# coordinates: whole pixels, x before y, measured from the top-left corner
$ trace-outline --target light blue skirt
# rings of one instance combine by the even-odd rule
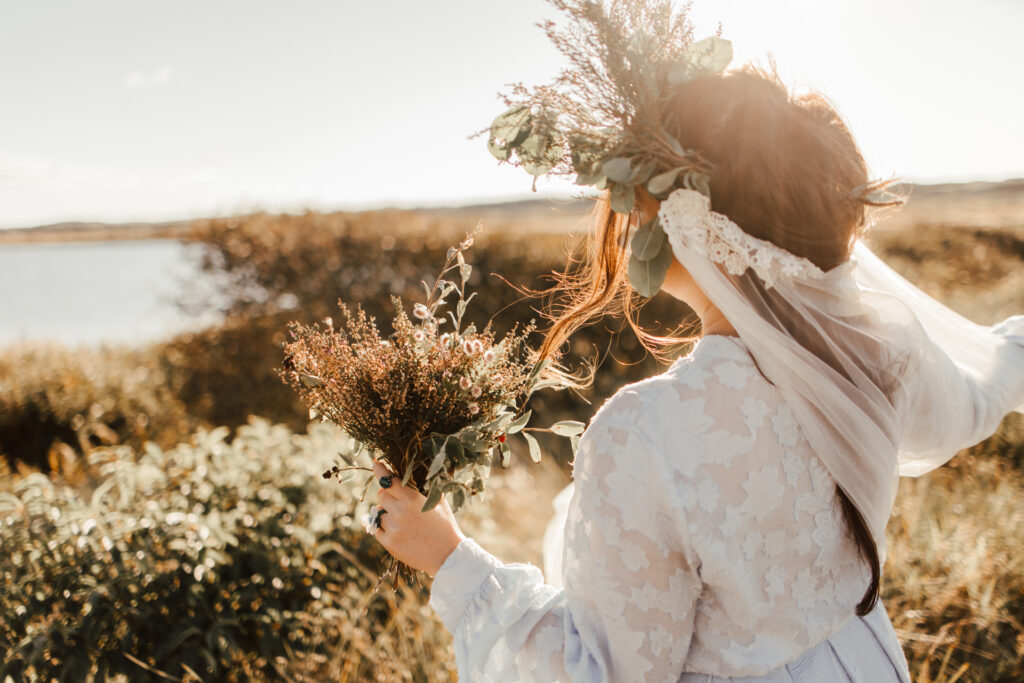
[[[686,673],[679,679],[680,683],[812,683],[910,683],[909,670],[897,637],[883,605],[878,601],[872,611],[864,617],[854,616],[833,635],[804,652],[800,657],[772,671],[760,676],[730,678],[697,673]]]

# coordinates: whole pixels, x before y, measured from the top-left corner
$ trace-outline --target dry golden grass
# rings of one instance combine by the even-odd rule
[[[949,465],[919,479],[903,479],[889,530],[889,556],[883,571],[883,600],[899,634],[916,682],[1024,681],[1024,417],[1011,416],[995,437],[957,456]],[[134,373],[132,356],[72,359],[53,352],[24,350],[0,363],[0,395],[6,384],[11,406],[39,406],[42,417],[69,433],[60,437],[73,446],[84,439],[70,426],[76,414],[98,403],[114,413],[148,413],[152,424],[197,419],[225,425],[238,420],[242,407],[284,405],[253,390],[263,384],[239,384],[239,373],[264,374],[267,355],[258,349],[252,328],[241,324],[234,334],[173,341],[159,351],[162,371],[173,377],[175,404],[165,417],[150,410],[151,387],[138,390],[117,372]],[[989,323],[1024,310],[1024,182],[918,191],[902,213],[880,225],[871,236],[873,247],[910,280],[974,320]],[[265,247],[281,250],[289,243],[300,245],[332,233],[349,234],[348,220],[367,228],[392,274],[377,284],[357,279],[353,286],[387,288],[417,284],[400,248],[406,231],[428,233],[432,241],[447,244],[436,232],[444,225],[458,233],[484,219],[493,235],[531,233],[522,246],[508,245],[501,239],[481,240],[482,270],[514,274],[539,261],[550,259],[563,242],[559,235],[581,229],[584,208],[577,203],[551,207],[533,204],[514,210],[499,206],[435,212],[370,212],[354,216],[259,217],[254,235],[272,239]],[[378,680],[453,680],[455,673],[449,637],[419,594],[381,614],[341,613],[345,634],[325,660],[290,662],[289,673],[295,680],[364,680],[369,669]],[[541,539],[551,513],[550,500],[569,481],[565,470],[548,461],[537,467],[522,463],[494,478],[483,500],[472,502],[461,516],[466,531],[505,561],[541,562]],[[340,252],[324,251],[331,243],[311,249],[311,260],[320,257],[320,272],[304,259],[283,273],[321,293],[326,286],[317,283]],[[599,378],[605,395],[640,370],[607,362]],[[566,407],[552,401],[547,409],[557,419],[593,413],[593,407],[582,407],[578,415],[560,414]],[[52,375],[68,381],[51,383],[41,362],[26,370],[25,359],[46,359]],[[97,426],[88,435],[101,440],[105,416],[95,408]],[[0,490],[14,478],[0,457]],[[250,249],[255,238],[243,235],[238,249]],[[284,264],[267,262],[270,275]],[[427,242],[422,259],[437,247]],[[290,419],[283,409],[272,420]]]

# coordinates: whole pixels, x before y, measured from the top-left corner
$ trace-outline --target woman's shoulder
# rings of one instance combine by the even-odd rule
[[[711,335],[700,340],[689,354],[680,357],[665,371],[657,375],[625,385],[605,401],[592,420],[613,420],[622,417],[634,422],[666,410],[674,411],[681,402],[699,400],[716,402],[741,401],[759,384],[760,376],[753,360],[742,341],[734,337]]]
[[[718,419],[738,414],[756,401],[759,405],[777,400],[774,389],[760,374],[747,349],[738,338],[713,335],[701,339],[689,354],[676,360],[665,372],[622,387],[604,403],[591,420],[591,429],[599,431],[612,427],[628,430],[652,445],[675,442],[711,429]]]

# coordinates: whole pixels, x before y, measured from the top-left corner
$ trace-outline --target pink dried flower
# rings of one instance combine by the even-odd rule
[[[459,379],[459,387],[463,390],[469,390],[471,386],[471,382],[469,378],[464,376]]]
[[[483,342],[478,339],[474,339],[471,343],[471,352],[474,354],[478,354],[484,352],[484,346]]]
[[[478,386],[473,386],[471,391],[470,393],[473,398],[477,398],[481,395],[482,391],[480,387]]]
[[[497,373],[492,374],[491,378],[490,378],[492,382],[496,384],[500,384],[502,382],[503,378],[504,377],[500,374],[502,373],[495,372]]]
[[[425,306],[423,304],[417,303],[414,307],[413,313],[416,318],[423,320],[429,319],[431,316],[429,309]]]
[[[488,349],[484,352],[483,357],[484,361],[488,363],[492,362],[495,358],[495,354],[492,349]]]
[[[464,340],[462,345],[463,351],[466,355],[473,355],[473,340]]]
[[[414,341],[421,342],[425,339],[425,333],[421,330],[416,330],[413,334]]]
[[[478,404],[474,402],[470,402],[467,406],[468,411],[472,415],[478,414],[480,409]]]

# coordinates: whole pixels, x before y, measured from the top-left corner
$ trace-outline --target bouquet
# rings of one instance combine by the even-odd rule
[[[511,456],[509,437],[521,435],[534,462],[541,461],[541,448],[531,432],[545,431],[570,438],[574,453],[585,425],[574,421],[561,421],[546,429],[527,426],[532,414],[524,405],[534,392],[546,387],[565,388],[557,372],[545,372],[552,364],[528,346],[528,338],[536,329],[533,321],[520,329],[518,325],[499,339],[490,322],[480,331],[472,323],[463,328],[463,316],[474,295],[466,292],[472,268],[463,255],[473,244],[473,233],[452,249],[432,287],[425,282],[426,302],[414,304],[411,320],[400,297],[391,296],[395,312],[390,335],[381,333],[372,317],[339,301],[343,319],[336,330],[331,319],[309,325],[289,323],[290,342],[286,344],[281,379],[298,391],[310,408],[310,415],[338,425],[361,444],[356,457],[367,449],[391,469],[404,485],[412,485],[426,497],[424,511],[434,508],[446,494],[455,512],[482,490],[493,465],[509,466]],[[369,468],[359,465],[355,458],[338,453],[343,460],[324,473],[324,478],[342,478]],[[394,560],[382,577],[414,579],[414,571]],[[363,497],[374,479],[370,476],[363,489]]]

